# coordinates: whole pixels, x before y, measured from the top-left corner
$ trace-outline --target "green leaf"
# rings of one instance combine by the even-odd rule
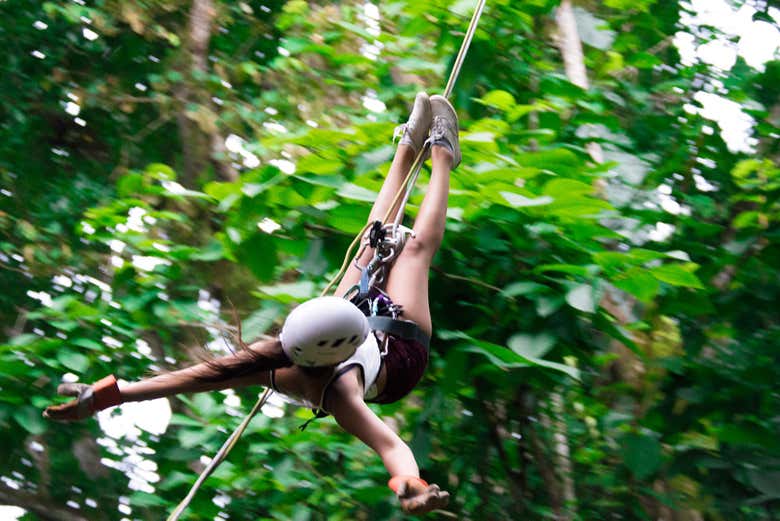
[[[557,296],[542,296],[536,299],[536,311],[540,316],[545,317],[552,315],[555,312],[564,304],[564,298]]]
[[[42,411],[41,411],[30,406],[22,406],[15,410],[12,416],[17,423],[28,432],[34,435],[39,435],[44,433],[47,429],[47,425],[42,416]]]
[[[217,182],[211,182],[206,184],[203,189],[205,193],[217,200],[222,200],[231,195],[239,195],[241,188],[237,183]]]
[[[649,53],[645,52],[638,52],[631,56],[631,57],[628,61],[629,64],[641,69],[650,69],[654,67],[663,63],[658,57]]]
[[[41,339],[37,334],[28,333],[17,335],[11,338],[8,343],[11,346],[27,346]]]
[[[225,252],[223,244],[219,241],[213,238],[208,244],[195,253],[190,256],[190,259],[207,262],[211,262],[225,258]]]
[[[628,265],[629,266],[635,264],[635,260],[631,258],[631,256],[625,253],[608,251],[606,252],[598,252],[592,255],[593,260],[607,272],[613,272],[622,268]]]
[[[648,273],[648,271],[642,268],[633,268],[611,280],[616,287],[633,295],[642,302],[649,303],[658,293],[660,289],[660,285],[657,279]]]
[[[578,157],[569,150],[560,148],[538,152],[527,152],[519,155],[518,160],[521,165],[525,167],[535,167],[554,172],[564,175],[568,173],[574,174],[582,164]]]
[[[484,95],[481,99],[477,99],[477,101],[485,105],[504,111],[511,110],[516,104],[515,100],[511,93],[503,90],[493,90]]]
[[[527,207],[548,205],[553,202],[553,198],[546,196],[535,198],[528,198],[518,194],[503,191],[499,193],[511,206],[516,208],[521,207]]]
[[[188,416],[183,415],[178,413],[173,413],[170,421],[170,425],[190,426],[199,428],[203,428],[203,422],[194,419]]]
[[[376,199],[378,194],[373,191],[351,183],[344,183],[338,191],[338,195],[345,198],[355,200],[373,203]]]
[[[634,10],[645,11],[658,0],[605,0],[603,5],[622,11],[628,11],[634,9]]]
[[[741,188],[749,191],[753,189],[767,192],[775,190],[780,186],[780,168],[775,167],[770,159],[758,159],[752,158],[739,161],[732,170],[731,174],[736,184]]]
[[[700,449],[711,451],[717,451],[719,448],[719,444],[717,438],[698,432],[686,432],[681,435],[676,445],[677,450]]]
[[[566,300],[569,305],[581,311],[589,313],[595,312],[597,305],[595,298],[595,293],[593,287],[588,284],[581,284],[568,291],[566,295]]]
[[[268,301],[263,303],[261,307],[248,316],[242,323],[242,333],[246,339],[256,338],[262,334],[266,333],[273,324],[275,320],[281,316],[285,310],[277,303]],[[311,291],[313,288],[306,288],[305,291]],[[280,290],[277,286],[274,290]]]
[[[273,297],[282,302],[302,301],[314,297],[316,292],[315,284],[312,281],[304,280],[302,281],[262,286],[258,288],[262,294]]]
[[[248,267],[259,280],[268,280],[272,278],[277,264],[277,251],[275,239],[267,234],[263,233],[256,233],[250,239],[243,241],[236,249],[236,256],[241,263]]]
[[[182,429],[177,432],[177,438],[181,447],[186,448],[202,447],[204,443],[208,441],[215,434],[207,428],[200,427],[202,428],[194,429]]]
[[[548,213],[559,217],[581,219],[579,218],[597,216],[601,213],[607,210],[613,210],[611,204],[603,200],[590,197],[562,195],[554,199],[553,205],[547,211]]]
[[[764,227],[766,226],[761,226],[762,220],[764,223],[768,222],[766,215],[760,212],[751,210],[742,212],[735,217],[732,222],[732,226],[736,229],[755,228]]]
[[[645,435],[631,433],[624,436],[621,442],[621,450],[623,462],[630,471],[635,475],[637,479],[643,480],[655,473],[662,463],[662,456],[661,445],[655,438]]]
[[[89,368],[89,358],[77,352],[65,349],[61,349],[56,356],[58,361],[67,368],[77,373],[82,373]]]
[[[693,272],[698,269],[698,265],[694,263],[684,263],[682,264],[666,264],[651,269],[650,272],[655,278],[663,282],[676,286],[689,287],[699,289],[704,288],[700,281]]]
[[[165,195],[172,198],[185,198],[208,199],[212,197],[205,193],[198,191],[187,189],[175,182],[171,181],[162,181],[163,193]]]
[[[543,193],[556,199],[565,198],[569,199],[578,196],[588,195],[592,194],[594,190],[592,186],[583,182],[571,179],[553,179],[544,186]]]
[[[526,115],[532,112],[540,112],[553,110],[550,106],[545,103],[536,103],[532,105],[519,104],[509,110],[508,119],[509,121],[514,122]],[[525,132],[533,132],[545,134],[545,138],[555,138],[555,132],[550,129],[533,129]],[[550,139],[546,139],[546,141],[550,141]]]
[[[563,364],[551,362],[534,357],[526,357],[519,354],[506,347],[472,338],[470,343],[460,347],[464,351],[477,353],[487,357],[493,364],[505,370],[524,368],[532,366],[538,366],[547,368],[562,372],[575,379],[580,379],[579,371],[576,368]]]
[[[123,176],[117,183],[117,192],[120,197],[127,197],[141,193],[143,191],[144,179],[140,173],[132,172]]]
[[[150,163],[143,172],[152,179],[164,181],[171,181],[176,179],[176,175],[173,169],[167,165],[160,163]]]
[[[533,271],[541,273],[552,271],[571,274],[585,277],[589,275],[590,271],[588,266],[568,264],[544,264],[536,267]]]
[[[78,329],[79,325],[78,321],[74,320],[51,320],[50,324],[58,329],[69,332]]]
[[[215,398],[215,396],[203,393],[193,395],[191,401],[192,405],[196,411],[198,413],[205,418],[216,418],[223,414],[223,407]]]
[[[321,176],[331,176],[340,173],[344,168],[344,164],[341,160],[324,158],[314,154],[310,154],[300,159],[296,164],[296,171],[302,173],[312,173]],[[338,178],[343,182],[343,176]],[[307,175],[306,179],[311,179]]]
[[[157,494],[153,494],[137,491],[130,496],[130,504],[137,508],[160,507],[168,507],[168,502]]]
[[[513,297],[523,295],[533,295],[550,291],[549,287],[535,282],[527,281],[520,282],[516,282],[509,285],[502,289],[502,294],[503,294],[509,297]]]
[[[77,346],[83,347],[87,349],[101,351],[105,348],[103,345],[89,338],[83,337],[78,337],[68,341],[70,343]]]
[[[328,211],[327,219],[327,223],[334,228],[352,234],[356,234],[365,226],[368,213],[368,207],[364,205],[357,205],[346,202]]]
[[[543,333],[538,335],[522,334],[517,334],[511,337],[508,341],[508,346],[516,353],[527,358],[536,358],[544,356],[555,344],[555,337],[547,333]]]

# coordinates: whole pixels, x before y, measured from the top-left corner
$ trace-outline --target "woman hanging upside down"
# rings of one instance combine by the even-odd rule
[[[375,289],[354,304],[339,297],[323,297],[303,303],[288,316],[279,339],[259,341],[233,354],[119,387],[113,375],[90,385],[74,383],[60,385],[58,393],[78,397],[65,404],[47,407],[43,415],[53,420],[71,421],[84,419],[105,408],[127,402],[148,400],[178,394],[257,385],[266,386],[332,414],[339,425],[371,447],[381,458],[391,477],[389,485],[397,494],[402,508],[406,513],[421,514],[446,506],[450,494],[422,480],[413,453],[400,437],[367,406],[366,402],[392,403],[406,396],[421,378],[428,360],[427,339],[431,337],[432,327],[428,297],[428,274],[432,259],[442,241],[445,225],[450,171],[460,163],[457,114],[445,97],[418,93],[407,124],[400,127],[402,134],[391,168],[370,213],[369,222],[377,221],[387,214],[413,163],[417,153],[428,142],[432,167],[430,183],[413,227],[414,233],[397,256],[381,291]],[[394,313],[415,326],[415,334],[406,334],[392,329],[370,328],[363,312],[381,307]],[[353,264],[340,282],[335,295],[346,295],[358,282],[362,272]],[[364,267],[374,255],[370,246],[357,258],[357,264]]]

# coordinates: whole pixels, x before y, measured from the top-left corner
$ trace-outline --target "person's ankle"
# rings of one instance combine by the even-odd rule
[[[432,160],[439,161],[446,161],[451,165],[454,160],[454,154],[452,148],[447,146],[444,144],[434,143],[431,147],[431,152]]]
[[[416,155],[416,151],[412,145],[403,143],[398,143],[396,150],[396,156],[399,156],[413,160]]]

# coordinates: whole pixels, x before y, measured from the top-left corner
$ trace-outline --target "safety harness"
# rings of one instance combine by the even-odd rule
[[[381,221],[373,221],[361,248],[355,256],[354,265],[362,273],[358,283],[344,293],[344,298],[351,300],[367,317],[370,329],[384,332],[405,339],[415,341],[428,348],[431,339],[413,322],[400,320],[403,311],[401,306],[393,302],[382,290],[393,262],[402,251],[407,240],[415,237],[414,231],[398,222],[383,225]],[[367,247],[374,249],[374,256],[364,267],[357,262]]]
[[[382,359],[388,353],[390,336],[417,342],[429,350],[430,338],[416,323],[400,319],[403,313],[402,306],[393,302],[382,288],[393,262],[401,252],[408,238],[414,238],[414,230],[397,223],[382,225],[381,221],[373,221],[354,260],[354,266],[362,273],[358,283],[347,290],[343,297],[357,306],[367,318],[369,327],[373,331],[383,332],[382,343],[378,348]],[[320,403],[312,409],[313,416],[303,423],[298,429],[305,430],[312,421],[330,415],[323,408],[325,395],[330,385],[354,366],[350,366],[334,373],[329,381],[324,387]],[[367,247],[374,249],[374,256],[365,266],[361,266],[358,261]]]

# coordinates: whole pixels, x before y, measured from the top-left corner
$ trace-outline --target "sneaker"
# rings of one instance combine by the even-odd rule
[[[396,127],[393,140],[400,136],[401,138],[399,144],[410,145],[416,154],[424,144],[428,136],[432,115],[431,106],[428,95],[423,92],[419,92],[416,96],[412,111],[407,122]]]
[[[443,146],[450,150],[453,156],[453,163],[452,168],[457,167],[461,160],[461,153],[459,145],[459,131],[457,114],[448,100],[444,97],[440,95],[435,95],[430,97],[430,103],[433,116],[431,125],[430,136],[427,141],[433,146],[436,145]]]

